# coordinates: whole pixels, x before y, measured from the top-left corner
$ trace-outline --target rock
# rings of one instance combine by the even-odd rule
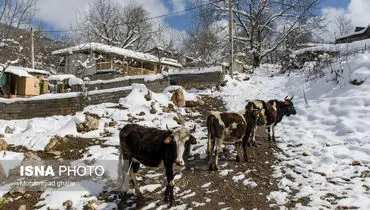
[[[156,114],[157,112],[156,107],[155,109],[155,104],[153,101],[151,104],[151,108],[150,113],[152,114]]]
[[[188,107],[193,107],[198,106],[198,105],[197,101],[187,101],[185,103],[187,108]]]
[[[4,197],[0,197],[0,207],[1,205],[1,204],[5,202],[6,198]]]
[[[98,130],[99,128],[99,120],[95,118],[90,116],[86,116],[85,126],[86,130],[86,132],[94,130]]]
[[[21,195],[25,194],[25,190],[24,190],[20,188],[15,187],[14,189],[13,187],[13,189],[9,191],[9,193],[12,197],[16,194],[21,194]]]
[[[7,143],[4,139],[0,139],[0,151],[5,150],[8,148],[8,144]]]
[[[129,113],[128,112],[127,117],[132,117],[132,115],[133,114]]]
[[[98,130],[99,128],[99,119],[94,117],[92,117],[96,115],[86,115],[86,118],[84,122],[77,125],[77,131],[80,132],[88,132],[94,130]]]
[[[202,106],[206,103],[201,99],[198,99],[197,101],[198,105]]]
[[[88,204],[84,206],[83,209],[84,210],[96,210],[96,209],[92,204]]]
[[[4,138],[4,134],[1,134],[0,132],[0,138]]]
[[[363,82],[364,81],[359,81],[356,79],[352,81],[351,80],[351,84],[356,85],[354,86],[358,86],[362,84]]]
[[[31,197],[31,195],[29,194],[25,194],[24,197],[25,198],[27,199]]]
[[[8,126],[6,126],[5,131],[5,133],[9,134],[13,134],[13,133],[15,129]]]
[[[109,122],[108,126],[109,124],[109,127],[113,127],[117,125],[118,123],[116,121],[113,121]]]
[[[59,156],[63,153],[60,151],[51,151],[48,153],[56,156]]]
[[[185,119],[179,114],[175,117],[174,116],[174,120],[180,125],[183,125],[185,123]]]
[[[27,209],[26,205],[23,205],[19,206],[18,210],[27,210]]]
[[[170,109],[167,107],[163,107],[162,110],[163,112],[168,113],[169,113]]]
[[[73,202],[70,200],[66,200],[68,201],[63,202],[63,206],[64,206],[68,209],[69,209],[73,206]]]
[[[149,89],[148,92],[144,97],[147,101],[153,100],[152,99],[152,93]]]
[[[170,111],[175,109],[174,105],[171,103],[170,104],[169,102],[168,107]]]
[[[301,155],[306,156],[311,156],[311,154],[307,152],[303,152],[303,154]]]
[[[180,107],[184,107],[185,105],[184,94],[182,89],[181,88],[177,90],[172,93],[171,101],[177,106]]]
[[[138,114],[136,115],[140,116],[144,116],[145,114],[145,112],[141,111],[143,112],[141,112]]]
[[[46,146],[44,150],[47,152],[52,151],[53,148],[58,144],[60,139],[58,137],[54,137],[52,138],[51,138],[49,142]]]
[[[352,161],[352,166],[361,166],[361,163],[358,161]]]
[[[192,112],[191,108],[187,107],[185,109],[186,114],[187,113],[191,113]]]

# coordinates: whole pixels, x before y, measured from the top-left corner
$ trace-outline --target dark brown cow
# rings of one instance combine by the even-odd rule
[[[185,161],[191,144],[196,144],[196,139],[191,134],[189,130],[183,127],[177,128],[173,130],[161,130],[154,128],[150,128],[134,124],[128,124],[121,129],[120,134],[120,161],[118,170],[119,174],[119,178],[121,182],[121,188],[124,194],[128,189],[129,174],[134,184],[136,194],[141,196],[141,193],[136,180],[136,174],[139,169],[140,163],[149,167],[157,167],[163,164],[165,169],[168,184],[167,184],[165,192],[165,201],[170,201],[170,205],[173,205],[174,199],[173,189],[174,187],[174,170],[177,167],[183,169],[185,165]],[[123,179],[123,175],[127,175]]]
[[[218,112],[211,112],[207,119],[208,140],[207,149],[207,154],[209,158],[209,170],[213,171],[219,169],[218,162],[218,156],[222,145],[224,141],[232,142],[235,143],[237,154],[236,161],[241,161],[241,143],[244,136],[246,132],[247,127],[247,123],[243,115],[238,113]],[[255,110],[257,111],[253,112],[256,118],[260,118],[260,110]],[[247,157],[246,150],[244,150],[244,158],[247,162]],[[213,161],[213,152],[215,148],[215,157]]]
[[[247,145],[251,145],[256,146],[255,139],[255,133],[258,126],[266,125],[268,130],[268,140],[271,141],[276,142],[274,128],[282,119],[285,116],[295,115],[296,111],[292,101],[293,97],[289,98],[285,97],[284,101],[270,100],[266,102],[262,100],[255,100],[248,102],[246,108],[246,112],[258,108],[262,110],[262,115],[264,120],[260,122],[252,123],[248,126],[246,134],[243,141],[247,142]],[[272,131],[272,135],[270,134]]]

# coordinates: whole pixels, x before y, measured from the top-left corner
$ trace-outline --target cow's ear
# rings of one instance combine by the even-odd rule
[[[194,144],[192,145],[197,144],[196,138],[195,137],[191,135],[189,139],[191,144]]]
[[[173,139],[173,135],[172,134],[168,136],[164,139],[164,143],[166,144],[169,144]]]

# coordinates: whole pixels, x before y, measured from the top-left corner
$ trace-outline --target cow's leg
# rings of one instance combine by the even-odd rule
[[[271,126],[272,134],[272,139],[275,144],[276,142],[275,136],[275,132],[274,129],[275,131],[275,126],[273,125]]]
[[[140,166],[140,163],[136,162],[132,162],[132,166],[130,171],[130,175],[131,179],[133,182],[135,190],[136,195],[138,196],[142,196],[142,194],[139,188],[138,183],[136,177],[136,175]]]
[[[215,162],[217,159],[216,151],[213,150],[215,150],[215,146],[217,147],[216,145],[218,140],[217,139],[217,138],[212,137],[214,138],[211,138],[209,142],[210,142],[209,149],[210,154],[209,157],[209,170],[211,171],[215,170]],[[214,158],[216,159],[213,159],[213,155],[215,152],[215,156]]]
[[[251,141],[252,146],[256,146],[255,137],[256,132],[257,128],[257,126],[254,126],[253,130],[252,131],[252,137],[251,135],[252,143]]]
[[[250,140],[252,131],[254,126],[252,125],[248,125],[246,131],[246,132],[243,138],[243,148],[247,146],[249,147],[251,142]]]
[[[213,170],[217,171],[219,168],[219,163],[218,165],[219,156],[218,158],[221,149],[222,143],[222,141],[223,137],[219,138],[216,138],[216,143],[215,141],[216,146],[215,157],[213,168]]]
[[[130,161],[128,160],[123,160],[123,164],[122,164],[121,160],[119,164],[120,168],[118,169],[119,171],[119,177],[121,189],[121,191],[123,194],[127,193],[127,192],[129,188],[130,175],[129,173],[130,167],[129,169]]]
[[[247,132],[249,131],[247,130],[245,135],[242,140],[242,148],[244,157],[244,161],[248,162],[247,150],[249,138],[249,134],[251,133],[248,134]]]
[[[169,201],[170,202],[170,206],[173,206],[174,202],[174,195],[173,191],[174,185],[173,165],[168,163],[165,163],[165,167],[167,180],[168,183],[166,187],[164,201],[167,202]]]
[[[269,127],[271,126],[267,127],[268,135],[268,141],[271,142],[271,127]]]
[[[213,144],[211,135],[212,134],[208,133],[208,137],[207,148],[207,154],[209,161],[209,167],[212,162],[213,150],[213,148],[214,144]]]
[[[236,143],[235,141],[235,145],[237,152],[236,160],[238,163],[241,159],[241,151],[242,153],[241,149],[242,151],[241,146],[241,141],[237,141]]]

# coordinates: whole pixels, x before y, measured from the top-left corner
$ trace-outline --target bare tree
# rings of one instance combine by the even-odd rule
[[[319,0],[233,0],[233,7],[234,21],[237,27],[241,29],[243,33],[238,36],[239,41],[243,41],[245,45],[244,51],[251,56],[253,67],[258,67],[260,64],[262,59],[279,48],[284,42],[290,34],[294,32],[298,27],[302,27],[306,20],[314,15],[313,11]],[[221,2],[218,1],[213,4],[214,8],[224,14],[228,9],[227,5],[225,1]]]
[[[352,32],[353,28],[353,26],[350,18],[344,14],[340,15],[338,15],[335,19],[335,24],[337,29],[338,27],[338,34],[339,36],[343,36],[348,34]]]
[[[193,21],[193,29],[188,33],[188,37],[184,41],[184,51],[189,55],[193,57],[198,59],[203,65],[208,62],[212,62],[216,60],[220,57],[221,51],[223,49],[222,40],[226,37],[222,37],[222,32],[226,29],[221,25],[217,24],[218,16],[211,10],[205,8],[194,14]]]
[[[153,32],[152,29],[151,24],[148,19],[148,13],[143,8],[143,7],[131,1],[127,4],[124,8],[111,0],[98,0],[89,5],[89,8],[86,14],[82,14],[77,24],[83,28],[83,36],[92,35],[92,40],[123,48],[127,48],[137,50],[145,48],[149,41]]]

